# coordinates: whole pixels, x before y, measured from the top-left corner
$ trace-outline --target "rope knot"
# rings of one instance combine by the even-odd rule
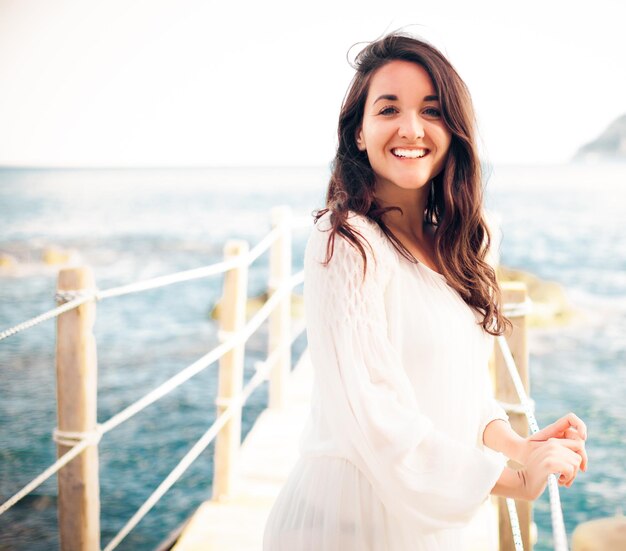
[[[53,434],[53,440],[57,443],[64,446],[72,447],[78,444],[84,440],[92,440],[92,444],[97,444],[100,440],[102,436],[102,431],[100,425],[97,425],[94,430],[81,432],[82,431],[63,431],[57,428],[54,429]]]
[[[63,290],[55,292],[55,302],[59,305],[81,298],[89,297],[93,296],[94,300],[98,300],[98,295],[96,289],[87,289],[83,290]]]

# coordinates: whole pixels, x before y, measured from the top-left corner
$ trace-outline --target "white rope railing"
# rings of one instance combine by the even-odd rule
[[[259,310],[246,324],[239,332],[227,337],[223,342],[195,362],[166,381],[161,385],[120,412],[101,425],[103,434],[109,431],[123,423],[203,370],[238,345],[246,342],[249,338],[269,316],[279,301],[296,286],[302,282],[304,278],[303,270],[292,276],[285,284],[272,294]]]
[[[101,432],[97,430],[90,436],[83,439],[62,456],[53,464],[12,496],[6,501],[0,505],[0,515],[7,511],[22,499],[34,490],[57,472],[63,467],[80,454],[89,446],[98,442],[101,437]]]
[[[515,500],[511,498],[506,498],[506,503],[512,530],[513,540],[515,551],[524,551],[523,543],[519,521],[516,507]]]
[[[501,335],[496,338],[503,356],[507,368],[519,398],[521,409],[527,418],[531,433],[534,434],[540,430],[533,412],[533,407],[526,393],[507,342],[504,336]],[[554,550],[557,551],[568,551],[568,545],[561,504],[557,480],[555,475],[551,474],[548,478],[548,483]],[[513,527],[514,537],[514,541],[518,536],[520,547],[516,541],[516,551],[523,551],[523,546],[521,546],[521,535],[519,531],[519,523],[517,523],[517,535]],[[514,500],[507,498],[507,505],[510,511],[515,509]],[[512,528],[513,526],[513,516],[512,519]],[[515,519],[517,515],[515,511]]]
[[[207,266],[149,279],[104,290],[83,291],[79,297],[70,300],[64,304],[33,318],[1,332],[0,340],[4,339],[26,329],[30,328],[42,322],[60,315],[87,302],[94,300],[99,301],[104,299],[153,289],[170,285],[176,283],[217,275],[247,263],[247,254],[239,258]],[[63,298],[65,293],[57,293],[57,298]]]
[[[156,388],[103,423],[98,425],[94,436],[81,440],[52,465],[8,500],[0,506],[1,515],[39,486],[90,445],[99,441],[100,437],[120,425],[194,376],[216,361],[233,348],[242,342],[246,342],[271,313],[281,299],[304,280],[304,271],[299,271],[273,293],[259,310],[246,324],[239,333],[231,335],[222,343]]]
[[[97,292],[95,290],[71,300],[49,311],[30,319],[20,323],[4,331],[0,332],[0,340],[5,339],[17,333],[30,328],[36,325],[60,315],[81,305],[94,299]]]
[[[267,379],[268,374],[274,363],[285,348],[291,347],[293,342],[305,328],[303,323],[291,336],[291,339],[276,348],[267,359],[256,364],[256,371],[242,390],[241,394],[231,400],[224,411],[218,416],[209,428],[180,461],[122,528],[105,547],[103,551],[113,551],[123,540],[139,523],[163,496],[179,479],[213,440],[226,423],[230,420],[234,413],[240,410],[254,390]]]
[[[67,300],[69,292],[57,293],[57,298],[65,298],[67,302],[42,314],[0,332],[0,341],[43,322],[56,317],[87,302],[94,300],[98,301],[108,298],[141,292],[178,283],[220,274],[243,265],[250,265],[270,247],[279,236],[282,230],[280,226],[273,229],[253,248],[247,253],[238,258],[206,266],[157,277],[116,287],[106,290],[83,291],[77,297]],[[293,219],[289,225],[292,229],[306,227],[311,225],[310,219],[306,217],[298,217]]]

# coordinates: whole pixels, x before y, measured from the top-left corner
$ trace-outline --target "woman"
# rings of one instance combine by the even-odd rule
[[[533,500],[543,492],[550,472],[560,472],[560,483],[570,486],[580,468],[586,469],[586,425],[571,413],[527,440],[516,435],[492,394],[486,365],[495,335],[502,334],[510,323],[503,315],[495,272],[486,261],[490,240],[482,209],[482,192],[471,101],[463,81],[442,54],[424,41],[396,33],[368,45],[356,58],[356,71],[339,118],[339,141],[324,210],[319,212],[305,254],[305,305],[309,349],[315,376],[310,419],[300,442],[300,458],[270,513],[264,536],[264,550],[462,550],[462,529],[490,493]],[[504,466],[508,456],[525,466],[519,473]]]

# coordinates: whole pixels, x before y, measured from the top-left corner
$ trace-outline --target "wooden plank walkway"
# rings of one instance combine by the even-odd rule
[[[298,442],[309,412],[312,378],[312,369],[307,350],[290,375],[287,406],[281,412],[264,410],[242,444],[236,488],[230,500],[221,502],[209,501],[202,504],[187,523],[172,551],[260,551],[265,522],[274,501],[298,457]],[[466,551],[497,551],[497,508],[487,501],[469,528]]]
[[[312,381],[312,371],[307,350],[290,375],[286,409],[279,411],[266,410],[261,413],[242,444],[236,488],[232,498],[227,502],[208,501],[201,505],[187,524],[173,549],[175,551],[261,551],[264,525],[273,503],[298,457],[298,442],[309,412]]]

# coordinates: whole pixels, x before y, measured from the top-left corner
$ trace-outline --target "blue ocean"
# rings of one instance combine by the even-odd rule
[[[218,262],[227,239],[242,238],[255,245],[270,229],[270,209],[277,205],[289,205],[296,216],[306,217],[323,205],[328,168],[255,168],[80,170],[0,169],[0,252],[13,262],[0,269],[0,331],[53,307],[58,266],[43,262],[44,251],[57,247],[93,269],[100,289]],[[626,164],[565,164],[534,166],[495,166],[486,171],[486,205],[499,221],[502,235],[500,263],[560,284],[577,316],[568,325],[530,330],[531,391],[541,427],[572,410],[589,424],[589,469],[560,494],[569,535],[580,522],[616,514],[626,496],[624,461],[626,418]],[[216,323],[210,315],[221,293],[221,278],[213,277],[98,302],[95,330],[98,349],[98,418],[101,423],[218,344]],[[102,546],[106,545],[215,418],[216,368],[210,367],[103,438],[100,444],[100,469]],[[0,501],[4,501],[55,460],[55,445],[50,436],[56,424],[54,343],[55,323],[49,321],[0,342]],[[212,445],[118,548],[132,551],[153,549],[211,495]],[[56,481],[54,477],[0,518],[0,550],[39,550],[57,549]],[[547,491],[534,507],[539,536],[537,551],[552,549]],[[267,333],[264,326],[246,345],[246,379],[254,373],[254,363],[267,353]],[[243,413],[244,436],[268,401],[265,384],[252,395]],[[251,266],[249,296],[264,293],[269,265],[266,254]],[[293,270],[301,269],[308,229],[294,233]],[[294,360],[306,344],[303,337],[294,345]]]

